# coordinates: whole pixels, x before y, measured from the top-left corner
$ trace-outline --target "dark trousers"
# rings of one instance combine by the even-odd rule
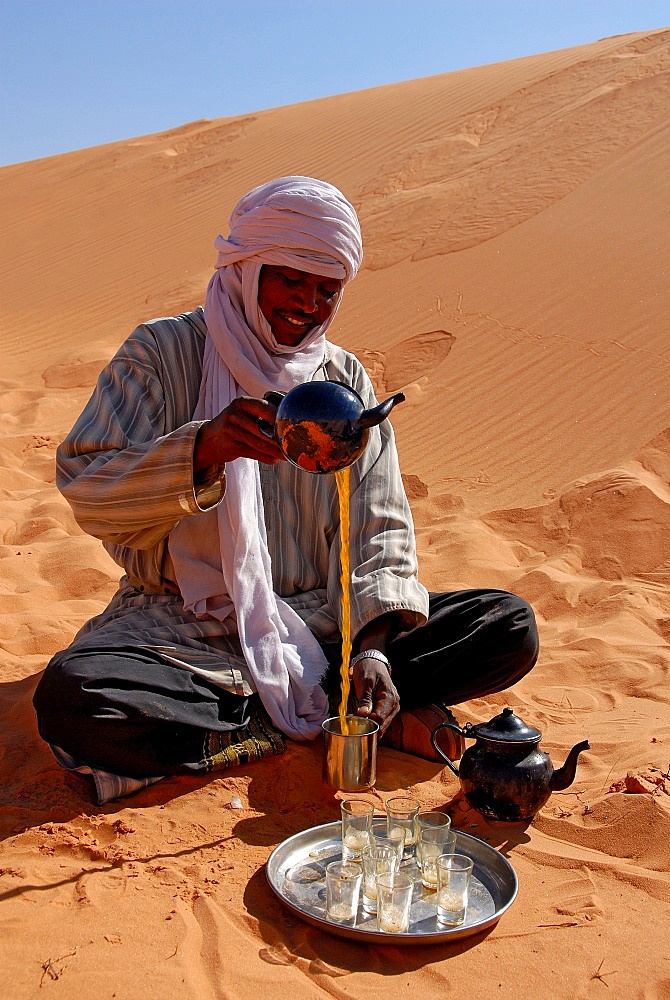
[[[402,709],[436,702],[451,705],[508,688],[531,670],[537,659],[539,647],[537,629],[533,612],[529,605],[519,597],[502,591],[477,589],[445,593],[434,593],[429,595],[429,617],[427,623],[387,645],[387,654],[392,666],[394,683],[400,695]]]
[[[190,671],[174,666],[153,651],[130,647],[115,650],[95,649],[59,653],[49,663],[37,687],[34,702],[41,737],[90,766],[128,776],[147,777],[198,771],[203,754],[203,741],[209,732],[228,732],[246,727],[258,697],[244,698],[226,692]],[[539,650],[534,614],[526,601],[502,591],[468,590],[430,595],[430,614],[426,624],[394,640],[386,649],[403,708],[435,702],[454,704],[510,687],[533,667]],[[338,650],[325,650],[333,666]]]

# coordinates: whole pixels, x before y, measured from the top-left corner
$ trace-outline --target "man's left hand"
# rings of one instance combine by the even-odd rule
[[[380,660],[370,657],[362,657],[354,666],[351,672],[354,689],[358,703],[356,714],[370,718],[380,725],[380,734],[384,732],[400,709],[400,701],[398,693],[393,683],[388,669]]]

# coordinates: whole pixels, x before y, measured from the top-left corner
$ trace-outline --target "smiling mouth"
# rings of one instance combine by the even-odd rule
[[[289,323],[292,327],[299,328],[309,327],[314,322],[312,318],[307,318],[302,320],[289,316],[285,314],[280,314],[282,319]]]

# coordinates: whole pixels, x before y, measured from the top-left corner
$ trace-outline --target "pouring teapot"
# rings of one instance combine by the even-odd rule
[[[286,394],[276,391],[266,392],[264,398],[278,408],[274,430],[266,421],[261,421],[260,428],[266,436],[275,438],[286,458],[297,467],[312,473],[333,473],[352,465],[360,456],[366,447],[370,428],[381,423],[397,403],[404,401],[404,393],[397,393],[372,409],[366,409],[359,394],[348,385],[336,381],[313,381],[297,385]]]
[[[462,727],[450,722],[441,723],[432,733],[432,744],[458,778],[468,803],[489,819],[511,822],[530,821],[547,800],[552,792],[565,789],[574,781],[578,754],[591,748],[588,739],[576,744],[570,752],[563,766],[555,770],[548,755],[539,749],[542,732],[525,723],[508,707],[488,722],[475,725],[467,723]],[[436,737],[440,729],[449,728],[464,738],[474,738],[476,743],[464,751],[458,770],[440,747]]]

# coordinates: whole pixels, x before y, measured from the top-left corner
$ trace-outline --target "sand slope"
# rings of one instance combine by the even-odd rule
[[[12,1000],[41,996],[250,1000],[259,996],[410,997],[590,998],[600,996],[657,1000],[670,998],[670,778],[670,410],[667,403],[670,212],[670,29],[658,31],[236,118],[192,123],[174,131],[1,169],[0,214],[3,220],[0,403],[0,966]],[[81,534],[54,485],[54,449],[82,407],[99,370],[136,322],[200,303],[213,261],[212,242],[240,194],[270,177],[293,172],[319,175],[341,185],[361,212],[367,259],[338,316],[335,338],[363,358],[380,392],[404,388],[408,401],[393,416],[416,523],[424,583],[431,588],[491,585],[517,590],[537,609],[543,647],[537,669],[510,692],[458,707],[461,721],[485,721],[507,704],[544,732],[543,745],[559,765],[574,742],[591,739],[572,787],[553,796],[530,826],[489,825],[465,806],[451,771],[386,750],[381,753],[376,803],[396,789],[411,788],[425,804],[447,806],[458,828],[486,838],[509,856],[521,880],[518,900],[489,936],[446,947],[371,950],[316,931],[286,913],[267,888],[263,867],[272,847],[294,831],[337,818],[338,800],[320,781],[320,747],[291,747],[286,756],[204,781],[173,779],[101,810],[92,805],[87,780],[61,771],[37,736],[29,699],[43,665],[114,592],[118,572],[96,541]]]

